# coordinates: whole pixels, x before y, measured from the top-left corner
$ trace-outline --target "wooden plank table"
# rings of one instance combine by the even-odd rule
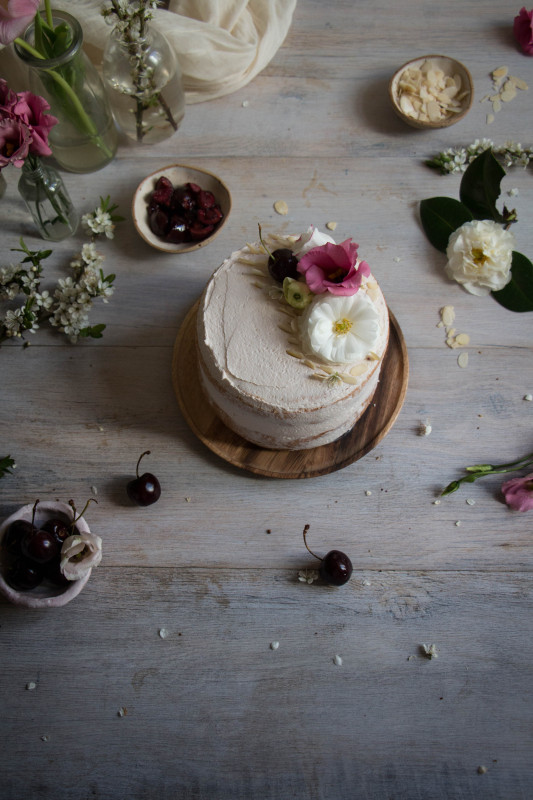
[[[489,136],[498,146],[510,139],[531,147],[533,90],[522,92],[486,125],[491,71],[502,64],[532,84],[532,61],[519,52],[512,38],[513,11],[497,0],[370,2],[299,0],[290,33],[271,64],[247,87],[222,99],[188,107],[181,131],[160,145],[144,148],[122,143],[115,161],[101,172],[79,177],[64,174],[68,189],[83,214],[109,193],[127,219],[102,247],[106,270],[117,274],[115,294],[108,305],[96,305],[90,321],[107,323],[104,339],[71,345],[50,331],[38,331],[27,350],[12,342],[0,349],[2,454],[16,457],[17,473],[0,481],[0,518],[36,498],[96,499],[86,518],[104,541],[104,559],[79,597],[64,608],[32,612],[0,601],[1,797],[5,800],[152,800],[286,800],[531,798],[533,792],[532,725],[532,516],[510,511],[501,500],[499,476],[487,478],[434,505],[438,492],[469,463],[511,461],[532,450],[533,405],[523,398],[533,390],[532,315],[508,312],[493,300],[472,297],[443,276],[444,258],[425,239],[418,220],[418,201],[434,195],[458,196],[460,176],[443,177],[423,166],[426,157]],[[179,327],[214,269],[231,250],[256,237],[258,221],[268,230],[295,232],[335,220],[337,241],[352,235],[378,278],[408,344],[410,378],[405,404],[391,432],[366,457],[332,474],[306,480],[272,480],[229,466],[194,436],[179,410],[171,379],[172,351]],[[149,172],[174,162],[197,165],[221,175],[231,189],[234,207],[226,227],[208,248],[175,257],[154,251],[137,236],[128,210],[135,187]],[[446,52],[468,66],[475,80],[475,104],[465,120],[448,129],[418,133],[393,116],[387,96],[388,78],[410,56]],[[302,529],[309,522],[313,550],[342,549],[354,560],[353,579],[341,590],[298,582],[298,570],[317,566],[303,546]],[[11,169],[1,217],[2,264],[8,263],[21,235],[34,250],[41,246],[16,190],[17,174]],[[517,249],[533,258],[531,169],[512,168],[501,186],[518,212]],[[150,448],[145,467],[156,473],[164,489],[159,503],[147,509],[132,507],[124,492],[139,454]],[[437,322],[443,305],[455,306],[457,330],[470,334],[469,365],[461,370]],[[44,276],[58,279],[84,240],[82,233],[53,247]],[[276,216],[272,204],[282,198],[290,206],[287,217]],[[425,659],[419,647],[435,643],[439,659]],[[433,426],[429,437],[416,434],[425,419]]]

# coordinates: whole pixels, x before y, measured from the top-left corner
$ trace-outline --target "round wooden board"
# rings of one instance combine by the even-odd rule
[[[306,450],[268,450],[250,443],[228,428],[217,416],[204,395],[198,373],[196,346],[196,328],[197,302],[189,311],[178,333],[174,347],[172,365],[172,382],[181,410],[192,431],[207,447],[226,461],[248,471],[273,478],[298,479],[320,476],[341,469],[359,459],[375,447],[390,430],[401,409],[406,394],[409,370],[407,352],[402,332],[393,314],[389,311],[391,325],[388,348],[383,362],[381,377],[371,404],[352,429],[335,442]]]

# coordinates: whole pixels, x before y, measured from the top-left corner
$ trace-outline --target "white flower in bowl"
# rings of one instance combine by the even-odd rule
[[[465,223],[450,236],[446,253],[448,260],[445,270],[448,276],[464,286],[467,291],[478,296],[488,295],[492,291],[502,290],[511,279],[510,271],[515,240],[513,234],[494,221],[488,220],[476,220]]]
[[[61,571],[66,578],[73,581],[83,578],[92,568],[97,566],[100,562],[102,557],[102,540],[99,536],[89,533],[80,533],[82,534],[69,536],[64,542],[62,546],[60,567]]]
[[[349,296],[342,296],[327,294],[318,296],[311,304],[302,318],[301,328],[304,345],[313,353],[329,363],[342,364],[353,363],[365,358],[375,347],[378,341],[380,331],[379,314],[372,300],[365,293],[359,292]]]

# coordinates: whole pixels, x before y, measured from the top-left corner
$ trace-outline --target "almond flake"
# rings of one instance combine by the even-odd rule
[[[529,87],[527,83],[523,79],[513,76],[509,76],[509,81],[513,83],[515,87],[521,90],[526,91],[527,91]]]
[[[489,113],[486,118],[486,123],[488,124],[492,124],[494,121],[494,115]]]
[[[287,215],[288,213],[288,206],[286,202],[282,200],[281,200],[274,202],[274,209],[278,214],[283,215]]]
[[[326,223],[326,228],[327,228],[332,231],[336,229],[337,225],[337,222],[331,221]]]
[[[303,359],[303,354],[297,351],[287,349],[286,352],[289,355],[299,360]]]
[[[468,334],[463,333],[459,334],[455,337],[455,342],[457,346],[461,347],[466,346],[468,345],[470,341],[470,337]]]
[[[445,305],[447,306],[442,307],[440,311],[442,321],[446,327],[450,326],[453,322],[455,318],[455,312],[454,307],[450,305]]]
[[[501,79],[507,76],[508,72],[508,67],[506,66],[502,66],[500,67],[495,69],[492,73],[492,78],[496,80]]]
[[[367,370],[368,366],[366,363],[362,363],[352,367],[350,370],[350,375],[355,377],[356,376],[363,374]]]
[[[468,364],[469,357],[467,352],[462,352],[458,357],[457,362],[459,367],[464,368],[466,368]]]

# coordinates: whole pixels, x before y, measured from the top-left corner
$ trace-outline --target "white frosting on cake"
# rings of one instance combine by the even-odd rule
[[[354,297],[335,297],[344,311],[352,303],[364,320],[358,339],[343,363],[333,364],[314,352],[309,334],[309,321],[324,295],[318,295],[307,309],[299,311],[289,306],[283,296],[280,285],[269,276],[267,266],[268,257],[259,242],[233,253],[213,274],[200,300],[197,325],[200,375],[205,393],[217,413],[227,426],[248,440],[263,447],[275,449],[306,449],[332,442],[350,429],[367,407],[377,386],[382,359],[386,349],[389,329],[388,312],[381,290],[372,275],[364,279],[361,287]],[[311,243],[304,237],[266,237],[267,248],[290,247],[297,253],[332,239],[315,231]],[[355,317],[349,319],[350,333],[358,328]]]

